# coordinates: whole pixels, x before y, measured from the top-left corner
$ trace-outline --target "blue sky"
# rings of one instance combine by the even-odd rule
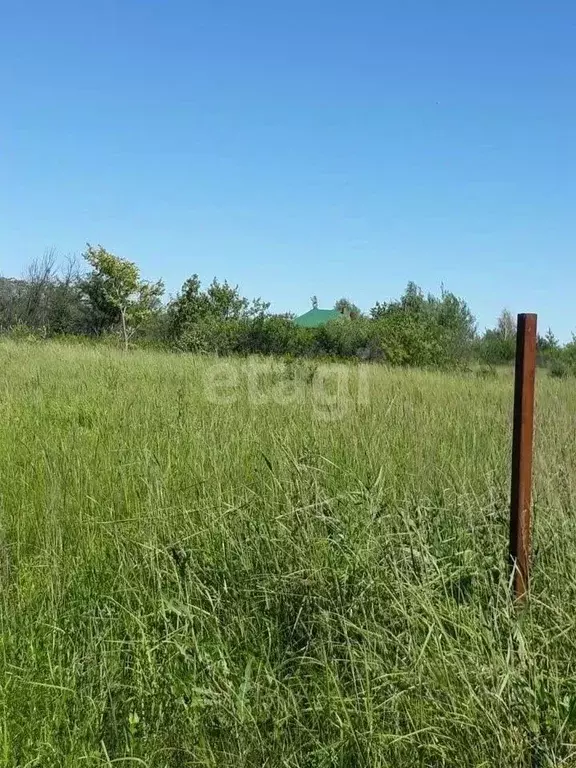
[[[576,328],[575,290],[576,126],[576,4],[570,1],[356,0],[220,1],[166,0],[0,0],[0,274],[19,275],[29,261],[52,246],[62,254],[81,253],[87,240],[138,262],[147,278],[163,277],[172,294],[193,271],[208,282],[214,275],[239,284],[245,294],[270,299],[275,310],[305,311],[313,293],[325,307],[344,294],[365,309],[399,294],[409,279],[434,292],[443,284],[468,300],[482,327],[493,323],[501,308],[539,312],[541,329],[550,325],[563,340]]]

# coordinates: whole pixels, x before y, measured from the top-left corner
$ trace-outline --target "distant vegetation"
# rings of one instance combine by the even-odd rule
[[[88,246],[81,263],[69,262],[63,269],[51,255],[32,265],[24,279],[0,278],[0,331],[15,336],[119,338],[124,346],[151,344],[188,352],[332,357],[384,361],[391,365],[447,367],[461,367],[476,363],[492,366],[513,362],[515,347],[515,320],[505,309],[494,327],[479,335],[473,314],[464,300],[443,289],[438,296],[424,293],[411,281],[400,299],[378,303],[365,315],[347,297],[336,300],[335,307],[344,310],[352,319],[348,322],[333,321],[318,329],[296,327],[290,315],[271,314],[269,302],[242,296],[237,285],[215,279],[205,288],[196,273],[186,280],[177,296],[165,302],[163,281],[151,282],[142,279],[138,266],[99,247]],[[576,340],[562,346],[550,330],[539,338],[539,361],[557,378],[576,371]],[[317,297],[312,297],[312,305],[317,307]]]

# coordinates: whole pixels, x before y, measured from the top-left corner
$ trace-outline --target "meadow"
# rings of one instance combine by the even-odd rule
[[[513,374],[506,369],[496,376],[389,369],[379,365],[329,365],[205,357],[136,350],[128,353],[96,346],[0,341],[0,766],[62,768],[103,766],[277,768],[576,766],[576,381],[540,375],[537,384],[534,562],[530,606],[520,611],[511,602],[506,562]]]

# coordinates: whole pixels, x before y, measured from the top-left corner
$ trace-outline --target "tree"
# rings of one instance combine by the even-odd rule
[[[250,301],[240,294],[238,285],[232,287],[226,280],[220,284],[215,277],[207,290],[208,311],[211,316],[219,320],[235,320],[248,319],[265,315],[270,306],[269,302],[265,302],[259,297]]]
[[[317,342],[322,352],[331,355],[344,358],[362,356],[371,357],[366,351],[369,347],[373,322],[366,318],[359,317],[353,322],[344,321],[335,319],[314,330]]]
[[[497,321],[497,326],[496,330],[502,339],[507,341],[516,337],[516,323],[511,312],[507,309],[503,309]]]
[[[376,320],[382,319],[386,315],[387,311],[387,303],[381,303],[377,301],[375,305],[370,309],[370,315],[371,319]]]
[[[573,333],[572,336],[571,341],[566,344],[563,350],[563,357],[573,370],[576,370],[576,334]]]
[[[57,264],[55,251],[49,251],[42,257],[32,262],[24,277],[19,280],[7,280],[0,278],[0,325],[9,328],[20,326],[25,327],[31,331],[41,331],[43,335],[82,333],[84,329],[84,310],[79,288],[79,277],[75,259],[66,259],[62,265]]]
[[[472,345],[477,336],[476,321],[466,302],[452,293],[447,291],[442,287],[440,298],[428,297],[429,310],[432,314],[433,323],[436,325],[438,333],[446,358],[454,361],[463,360],[470,356]]]
[[[169,335],[173,340],[181,338],[189,326],[198,322],[205,317],[208,311],[208,303],[206,295],[201,290],[201,283],[197,274],[194,274],[186,280],[179,295],[170,304],[168,309],[169,317]]]
[[[560,350],[560,344],[559,342],[550,328],[549,328],[544,336],[538,335],[537,345],[540,352],[551,353],[556,352]]]
[[[25,285],[24,281],[0,276],[0,330],[9,329],[19,322],[20,309],[22,304],[22,295]]]
[[[412,280],[407,285],[403,295],[397,300],[386,303],[377,302],[370,312],[372,319],[381,319],[386,316],[394,315],[400,313],[416,316],[423,314],[427,302],[435,301],[430,295],[427,300],[422,291]]]
[[[373,347],[381,351],[390,362],[408,365],[433,365],[450,366],[460,364],[467,358],[476,335],[476,322],[465,301],[442,288],[440,296],[427,295],[413,282],[409,282],[401,298],[384,304],[378,301],[369,313],[375,323]]]
[[[426,309],[426,301],[422,289],[412,281],[409,281],[403,295],[400,300],[400,305],[405,312],[415,315],[421,314]]]
[[[81,289],[92,309],[98,324],[98,331],[109,330],[119,324],[125,349],[128,349],[130,339],[139,327],[159,308],[164,289],[162,281],[154,283],[141,280],[140,271],[135,263],[117,256],[107,251],[101,246],[93,247],[89,243],[83,257],[93,269],[82,282]]]
[[[48,250],[41,259],[34,260],[28,269],[25,281],[27,288],[25,292],[25,298],[22,321],[31,327],[42,328],[46,327],[47,296],[55,278],[56,256],[53,250]]]
[[[492,365],[509,363],[513,361],[515,357],[516,339],[516,324],[510,310],[504,309],[498,317],[495,329],[488,329],[479,343],[478,350],[479,355],[482,360]]]
[[[198,275],[195,274],[184,283],[181,293],[170,304],[168,310],[169,319],[168,323],[170,338],[185,348],[207,350],[212,348],[211,339],[214,341],[213,348],[219,351],[232,349],[234,345],[232,341],[232,322],[239,329],[238,323],[243,323],[265,317],[270,305],[258,298],[251,301],[240,294],[238,286],[232,286],[226,281],[220,283],[215,277],[207,289],[203,292]]]
[[[360,308],[348,299],[342,296],[335,304],[335,309],[340,312],[348,315],[352,317],[359,317],[361,313]]]
[[[47,328],[50,334],[77,334],[85,332],[85,313],[80,288],[80,280],[77,260],[73,257],[67,259],[58,271],[56,276],[49,286],[47,294],[47,303],[45,315]]]

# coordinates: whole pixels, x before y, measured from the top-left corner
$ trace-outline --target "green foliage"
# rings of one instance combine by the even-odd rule
[[[135,263],[111,254],[101,246],[94,247],[88,244],[84,258],[93,270],[81,281],[81,290],[88,304],[94,327],[97,333],[109,331],[119,326],[124,344],[127,349],[130,339],[142,324],[147,321],[160,306],[160,300],[164,292],[163,281],[152,283],[141,280],[139,269]]]
[[[568,364],[576,370],[576,337],[574,334],[571,340],[565,347],[563,351],[563,357]]]
[[[509,364],[513,362],[515,358],[516,348],[516,324],[511,314],[508,310],[504,309],[498,318],[496,328],[487,330],[476,346],[476,352],[480,361],[489,365],[500,365]]]
[[[276,315],[260,315],[249,322],[245,322],[243,326],[243,336],[241,344],[243,351],[254,354],[275,355],[287,355],[300,356],[312,354],[315,348],[315,334],[313,330],[297,326],[288,317]]]
[[[24,328],[37,339],[76,335],[113,339],[120,335],[126,348],[131,340],[142,345],[218,355],[284,355],[377,361],[405,367],[469,368],[475,361],[488,368],[514,363],[517,331],[512,313],[503,309],[494,326],[478,336],[475,319],[465,301],[442,287],[439,295],[426,294],[412,281],[398,299],[376,303],[365,316],[351,300],[341,297],[335,304],[346,316],[315,329],[303,329],[293,324],[293,314],[271,315],[269,302],[244,297],[237,285],[215,279],[205,288],[196,273],[186,280],[179,294],[166,305],[162,304],[163,284],[144,281],[136,264],[90,244],[84,256],[90,270],[84,275],[73,262],[59,266],[52,252],[32,265],[23,279],[0,278],[0,333],[22,334]],[[545,368],[576,370],[576,340],[562,346],[550,329],[538,338],[538,365]],[[318,307],[317,296],[311,297],[312,305]]]
[[[315,331],[317,347],[322,353],[341,358],[361,356],[363,349],[368,347],[372,330],[370,321],[358,317],[352,320],[338,319],[332,320]]]
[[[513,362],[515,358],[516,341],[514,337],[504,337],[496,330],[487,330],[477,346],[477,353],[480,361],[490,365],[496,365],[509,364]]]
[[[438,338],[438,329],[434,327],[423,318],[409,312],[404,315],[398,312],[392,311],[375,323],[374,335],[386,361],[391,365],[426,366],[440,365],[443,361],[443,351]]]
[[[549,328],[544,336],[538,335],[538,349],[540,353],[558,353],[561,349],[561,345],[550,328]]]
[[[334,308],[340,312],[354,318],[361,316],[361,311],[358,306],[351,301],[347,298],[343,297],[336,301]]]
[[[570,368],[566,362],[562,359],[554,358],[551,362],[548,369],[551,377],[560,379],[565,378],[571,374]]]
[[[260,299],[249,300],[241,295],[237,286],[232,286],[226,281],[220,283],[215,277],[206,291],[202,290],[199,276],[195,274],[185,282],[179,295],[168,306],[168,324],[170,336],[179,347],[193,351],[217,351],[234,350],[238,345],[244,321],[264,318],[270,305]]]
[[[43,258],[32,263],[23,279],[12,279],[0,278],[0,329],[9,329],[24,325],[45,337],[61,334],[83,333],[85,329],[85,313],[81,298],[75,262],[69,260],[58,266],[54,252],[48,252]]]
[[[569,365],[566,359],[565,353],[552,331],[549,328],[547,332],[544,336],[538,334],[537,343],[537,362],[540,367],[548,368],[551,374],[558,378],[562,377],[561,369],[566,368],[569,373]],[[556,370],[552,374],[552,368]]]
[[[413,283],[409,283],[402,297],[397,301],[376,304],[369,314],[375,322],[374,334],[385,357],[391,364],[446,366],[462,364],[469,356],[471,345],[475,337],[475,320],[466,303],[453,294],[442,289],[440,297],[436,297],[430,294],[425,297],[421,289]]]
[[[240,342],[243,337],[244,324],[242,320],[236,319],[221,320],[210,314],[195,322],[188,325],[177,342],[177,348],[183,351],[202,353],[214,353],[222,355],[228,355],[242,351]]]
[[[508,309],[503,309],[498,319],[496,330],[500,337],[506,340],[511,340],[516,338],[516,322],[512,314]]]

